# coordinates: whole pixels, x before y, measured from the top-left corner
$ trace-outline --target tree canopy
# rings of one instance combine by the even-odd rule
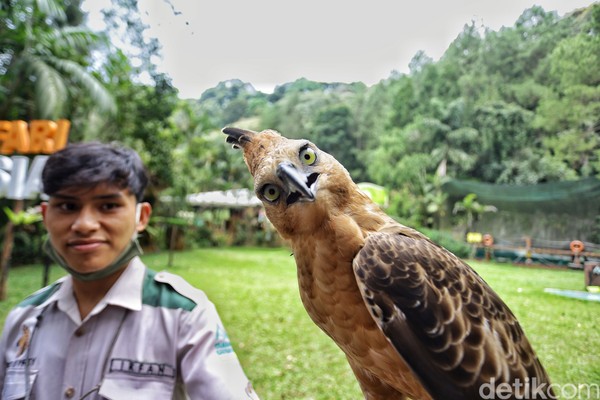
[[[118,0],[105,15],[107,27],[105,32],[91,32],[86,26],[79,0],[11,0],[0,11],[0,119],[70,119],[73,124],[71,140],[119,140],[139,150],[152,173],[154,196],[159,192],[179,196],[196,191],[225,189],[250,184],[240,156],[229,151],[218,131],[227,124],[254,129],[274,128],[289,137],[308,138],[340,160],[357,181],[370,181],[391,190],[390,213],[426,226],[439,219],[442,183],[449,178],[500,184],[532,184],[600,176],[600,4],[594,4],[561,17],[538,6],[526,9],[512,26],[495,31],[468,22],[440,59],[436,61],[420,50],[411,61],[409,74],[394,72],[374,85],[315,82],[302,78],[277,87],[272,94],[259,93],[251,84],[235,79],[221,83],[195,100],[180,100],[168,77],[157,72],[153,60],[160,55],[160,44],[145,36],[135,0]],[[136,52],[124,52],[106,38],[118,31]]]

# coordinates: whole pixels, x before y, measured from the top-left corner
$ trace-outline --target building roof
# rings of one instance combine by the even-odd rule
[[[193,206],[213,207],[236,208],[242,208],[260,206],[262,203],[251,190],[244,188],[240,189],[235,189],[224,191],[213,191],[190,194],[186,196],[186,202]]]

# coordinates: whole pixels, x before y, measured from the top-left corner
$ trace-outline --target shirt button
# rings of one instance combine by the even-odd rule
[[[86,331],[82,328],[84,327],[81,327],[77,329],[74,333],[76,337],[81,337],[85,332]]]
[[[69,387],[65,390],[65,394],[64,392],[66,398],[71,398],[73,397],[75,393],[75,389],[73,387]]]

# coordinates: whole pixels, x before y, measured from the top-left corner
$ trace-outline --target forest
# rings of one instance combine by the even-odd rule
[[[89,30],[80,0],[7,1],[0,8],[0,120],[70,119],[71,123],[70,142],[87,140],[118,141],[139,150],[153,177],[149,197],[158,204],[163,196],[182,200],[186,194],[251,186],[250,177],[240,156],[226,145],[220,128],[229,125],[258,130],[272,128],[289,137],[309,139],[338,159],[358,182],[371,182],[385,187],[390,195],[389,214],[414,227],[439,228],[441,219],[448,217],[445,182],[455,180],[506,185],[526,185],[583,180],[600,176],[600,2],[561,16],[537,6],[524,10],[513,26],[494,31],[468,20],[441,58],[435,61],[420,50],[411,60],[409,73],[393,72],[372,87],[361,83],[316,82],[301,78],[277,87],[273,93],[262,93],[234,77],[204,92],[199,99],[180,99],[168,76],[158,72],[152,60],[161,54],[158,41],[146,38],[135,0],[119,0],[103,15],[108,26],[102,33]],[[119,49],[108,38],[117,31],[135,51]],[[0,206],[9,204],[0,199]]]

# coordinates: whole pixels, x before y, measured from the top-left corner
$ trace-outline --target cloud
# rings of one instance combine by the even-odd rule
[[[408,64],[417,51],[422,50],[435,60],[439,58],[464,27],[472,21],[495,30],[503,26],[512,26],[521,13],[535,4],[541,5],[546,11],[558,10],[561,15],[576,8],[592,4],[590,0],[503,0],[481,0],[474,2],[470,0],[439,1],[375,0],[371,1],[341,0],[309,0],[297,1],[275,0],[231,0],[209,1],[171,0],[170,4],[166,1],[138,2],[145,22],[150,26],[148,34],[160,40],[163,58],[159,69],[170,75],[182,98],[198,98],[202,92],[222,81],[236,78],[251,83],[260,90],[272,90],[274,86],[304,77],[311,80],[331,82],[348,82],[361,81],[370,85],[388,77],[392,71],[408,72]],[[94,0],[95,6],[108,0]]]

